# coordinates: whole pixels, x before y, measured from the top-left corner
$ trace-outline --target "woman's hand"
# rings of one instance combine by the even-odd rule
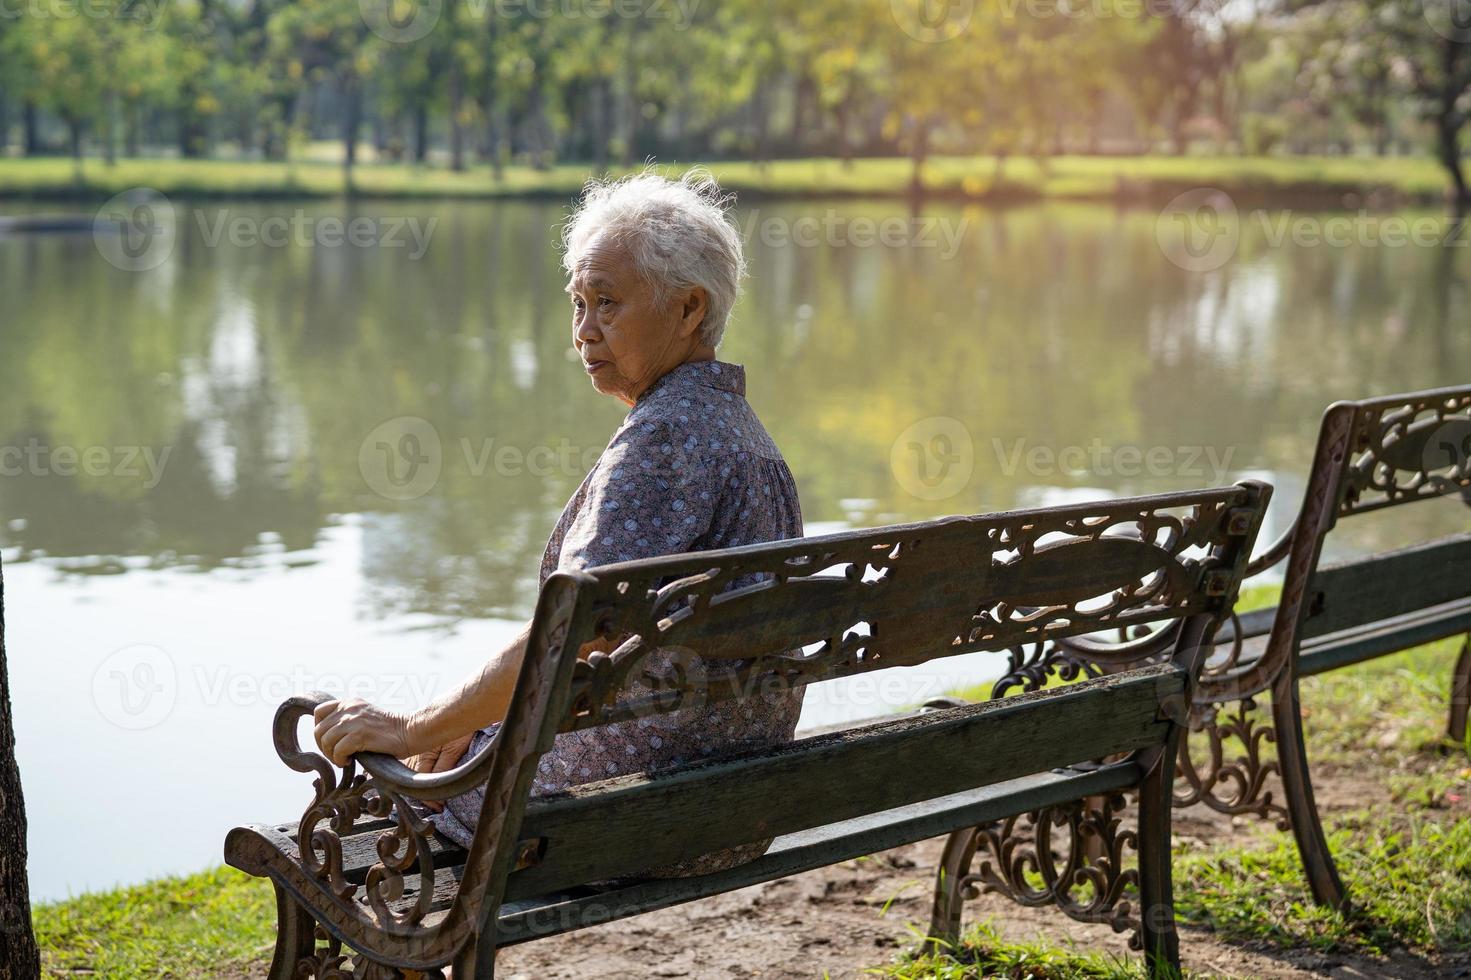
[[[336,765],[345,766],[354,753],[366,751],[379,752],[400,759],[413,755],[416,748],[410,744],[410,716],[384,709],[358,699],[322,702],[314,711],[316,741],[324,754]]]
[[[463,736],[437,748],[431,749],[404,760],[408,767],[420,773],[436,773],[446,771],[458,765],[470,746],[474,733]],[[419,800],[421,804],[433,813],[441,812],[444,807],[443,801],[433,800]]]

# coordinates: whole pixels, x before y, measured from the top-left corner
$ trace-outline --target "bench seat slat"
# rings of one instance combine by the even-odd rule
[[[1471,597],[1423,609],[1403,615],[1313,637],[1302,644],[1299,656],[1299,676],[1309,676],[1331,671],[1463,633],[1471,629]],[[1265,653],[1267,639],[1249,628],[1243,629],[1244,641],[1241,664],[1249,664]],[[1259,612],[1275,613],[1275,608]]]
[[[1135,786],[1143,776],[1137,764],[1126,762],[1090,770],[1063,770],[1017,779],[778,837],[762,858],[715,874],[687,878],[634,881],[601,888],[584,887],[502,904],[499,916],[498,945],[509,945],[679,904],[803,872],[1044,807]]]
[[[603,880],[748,842],[779,836],[966,790],[1162,743],[1170,724],[1160,716],[1160,705],[1184,693],[1184,671],[1164,664],[1124,672],[1089,683],[900,719],[854,731],[806,739],[734,759],[651,774],[630,775],[529,802],[519,837],[542,841],[540,864],[514,872],[507,881],[506,898],[530,897],[589,881]]]
[[[1345,667],[1378,657],[1467,632],[1471,627],[1471,597],[1314,638],[1304,643],[1300,652],[1299,669],[1300,676],[1309,676]]]
[[[1303,628],[1304,640],[1396,618],[1432,606],[1471,597],[1471,534],[1461,534],[1442,540],[1320,568],[1313,574],[1308,593],[1309,613]]]

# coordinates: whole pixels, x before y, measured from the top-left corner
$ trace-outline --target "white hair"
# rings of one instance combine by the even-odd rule
[[[741,233],[728,213],[735,196],[723,191],[709,172],[701,168],[689,171],[676,181],[647,170],[617,179],[589,179],[581,202],[572,212],[562,234],[564,268],[571,276],[585,246],[597,234],[607,234],[628,249],[637,269],[655,290],[662,303],[671,293],[702,287],[707,295],[707,311],[700,327],[702,340],[713,348],[720,343],[746,273]]]

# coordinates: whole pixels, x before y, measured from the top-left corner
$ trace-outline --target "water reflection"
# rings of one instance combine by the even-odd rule
[[[373,204],[181,205],[176,250],[158,269],[133,274],[107,264],[87,236],[0,237],[0,448],[0,540],[8,567],[23,760],[55,759],[54,741],[75,739],[44,716],[38,658],[51,643],[66,651],[81,681],[124,641],[191,647],[190,658],[245,664],[266,646],[295,663],[348,664],[366,647],[402,667],[438,655],[468,666],[483,652],[484,629],[529,615],[540,553],[556,514],[618,422],[621,408],[594,394],[569,354],[569,318],[554,241],[561,209],[544,203]],[[1279,484],[1271,523],[1281,528],[1296,507],[1320,412],[1332,400],[1471,381],[1467,249],[1272,245],[1260,224],[1246,222],[1235,258],[1214,272],[1185,272],[1160,252],[1153,212],[1050,205],[999,211],[931,205],[921,216],[954,234],[953,248],[750,240],[752,278],[722,355],[748,365],[751,399],[793,465],[810,531],[1205,485],[1255,474]],[[435,221],[422,259],[403,249],[210,243],[205,230],[224,220],[293,216]],[[896,437],[934,416],[957,420],[969,438],[970,476],[946,496],[915,495],[890,467]],[[423,418],[439,442],[437,481],[423,495],[393,500],[364,467],[363,444],[387,419]],[[1439,502],[1348,525],[1332,539],[1338,554],[1467,526],[1466,508]],[[739,217],[744,228],[839,213],[879,220],[905,213],[891,202],[764,205]],[[211,752],[265,754],[265,702],[224,724]],[[179,606],[205,596],[224,632],[194,652]],[[246,814],[220,796],[197,853],[213,856],[222,827]],[[43,895],[134,874],[122,863],[98,877],[48,877]],[[39,812],[55,817],[65,797],[42,782]],[[120,579],[99,612],[98,573]],[[282,812],[300,796],[296,782],[282,783]],[[46,628],[27,623],[27,609],[45,610]],[[41,837],[43,856],[65,839]]]

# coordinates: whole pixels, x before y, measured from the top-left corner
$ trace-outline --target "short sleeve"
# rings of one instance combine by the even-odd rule
[[[617,432],[594,469],[583,506],[567,530],[557,565],[562,568],[584,568],[617,562],[706,549],[719,491],[718,477],[700,457],[691,452],[695,445],[692,435],[682,438],[669,423],[661,421],[632,421]]]

